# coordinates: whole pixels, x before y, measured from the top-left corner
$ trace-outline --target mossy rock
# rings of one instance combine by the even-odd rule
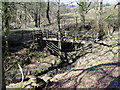
[[[33,76],[33,78],[34,78],[36,79],[32,79],[32,75],[31,78],[27,81],[18,83],[19,85],[13,90],[18,90],[24,88],[44,88],[46,84],[46,82],[42,79],[38,77]],[[34,80],[35,80],[35,81],[34,82]]]
[[[18,90],[22,88],[24,86],[22,85],[19,86],[13,90]]]
[[[56,65],[58,65],[62,62],[61,61],[60,59],[56,59]]]
[[[37,87],[35,86],[40,87],[44,87],[46,84],[46,82],[42,79],[40,77],[32,76],[28,76],[28,78],[31,78],[27,81],[30,83],[32,83],[33,87]]]
[[[46,82],[45,81],[41,79],[42,80],[38,83],[41,87],[42,86],[46,85]]]
[[[40,61],[40,62],[45,60],[45,59],[40,57],[40,58],[37,59]]]
[[[119,52],[118,51],[118,47],[115,47],[111,50],[115,53]]]

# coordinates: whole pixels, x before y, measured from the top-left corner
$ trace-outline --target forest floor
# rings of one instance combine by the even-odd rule
[[[120,67],[119,56],[120,54],[118,46],[119,46],[118,41],[118,32],[114,32],[111,38],[107,39],[103,40],[105,41],[99,41],[101,42],[108,45],[112,45],[112,47],[110,47],[98,44],[99,43],[94,43],[92,47],[92,52],[85,55],[76,60],[73,64],[65,66],[62,68],[52,69],[52,70],[45,73],[40,76],[44,81],[50,80],[51,84],[46,86],[46,88],[119,88],[120,90],[120,72],[119,74]],[[23,66],[22,65],[23,69],[24,75],[32,75],[37,74],[41,72],[43,72],[48,69],[48,68],[53,66],[54,63],[56,67],[59,63],[59,58],[55,57],[57,56],[51,55],[49,54],[51,53],[45,50],[43,52],[35,51],[37,52],[29,53],[29,50],[31,50],[31,52],[33,48],[31,49],[26,46],[26,48],[23,48],[17,52],[14,52],[13,55],[14,59],[18,59],[17,60],[21,58],[24,63],[28,63],[28,62],[30,63]],[[17,67],[17,69],[7,71],[6,74],[6,80],[9,81],[10,84],[7,85],[7,88],[14,88],[18,86],[14,85],[19,81],[21,80],[21,73],[20,75],[20,71]],[[17,79],[18,81],[11,82],[16,78],[20,78],[20,79]],[[26,54],[28,58],[25,60],[24,61]],[[36,49],[37,51],[37,47],[33,51],[35,50]]]
[[[112,37],[111,39],[107,39],[103,41],[101,41],[109,45],[112,45],[112,47],[108,47],[103,45],[95,44],[94,45],[92,51],[92,53],[88,53],[88,54],[82,57],[81,57],[74,63],[73,64],[74,67],[64,73],[56,75],[50,80],[54,82],[52,86],[50,86],[50,88],[54,87],[55,88],[119,88],[120,90],[120,72],[119,74],[120,67],[119,56],[120,53],[118,47],[118,34],[119,33],[115,32]]]

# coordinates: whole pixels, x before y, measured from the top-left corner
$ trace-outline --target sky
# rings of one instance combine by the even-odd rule
[[[107,3],[112,4],[116,4],[118,0],[103,0],[103,3],[106,4]],[[70,4],[70,2],[74,2],[75,3],[72,3],[76,5],[76,1],[79,1],[77,0],[61,0],[61,2],[68,4]],[[90,1],[95,1],[93,0],[92,0]]]

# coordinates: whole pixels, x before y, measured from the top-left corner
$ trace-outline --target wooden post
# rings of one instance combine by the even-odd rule
[[[43,48],[43,35],[42,31],[40,31],[39,36],[39,43],[41,48]]]
[[[77,33],[75,33],[75,43],[77,40]]]
[[[73,45],[76,41],[76,35],[75,31],[72,35],[73,43]]]
[[[58,42],[59,54],[61,57],[61,34],[62,33],[58,32]]]
[[[78,17],[76,15],[76,28],[77,30],[78,22]]]
[[[24,33],[22,29],[22,39],[24,39]]]
[[[77,49],[77,44],[76,43],[74,44],[75,48],[75,53]]]
[[[65,39],[67,36],[67,32],[65,30]]]
[[[34,41],[34,30],[33,28],[32,37]]]
[[[48,36],[49,32],[48,30],[47,32],[46,35],[47,33],[47,38],[49,38],[49,34]]]
[[[73,43],[74,43],[76,38],[75,35],[76,35],[74,31],[74,35],[73,33],[74,37],[73,35],[74,40]]]

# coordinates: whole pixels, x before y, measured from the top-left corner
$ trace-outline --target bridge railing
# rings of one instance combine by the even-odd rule
[[[53,33],[53,32],[48,30],[44,30],[43,32],[42,30],[43,36],[43,37],[48,38],[57,38],[57,33]]]
[[[93,39],[97,38],[97,37],[96,33],[80,32],[79,30],[78,32],[74,31],[73,32],[69,31],[62,31],[61,34],[61,39],[67,39],[65,40],[69,39],[78,40],[82,40]],[[42,34],[42,37],[45,38],[56,38],[58,41],[58,32],[54,32],[47,30],[38,30],[40,31],[36,31],[41,34]]]

